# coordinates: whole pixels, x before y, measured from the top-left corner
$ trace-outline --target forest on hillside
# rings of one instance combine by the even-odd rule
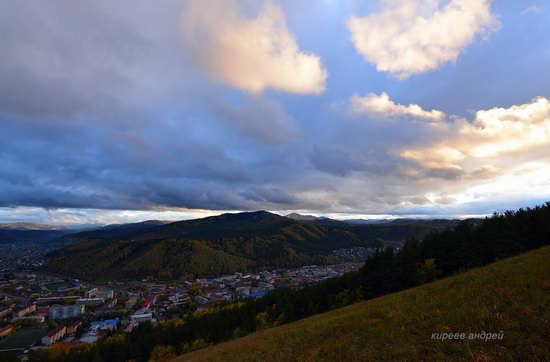
[[[334,263],[333,250],[357,246],[379,248],[396,243],[400,244],[411,235],[421,237],[432,231],[456,226],[457,220],[400,220],[377,225],[357,226],[335,221],[333,225],[326,225],[328,218],[321,223],[295,220],[263,211],[246,213],[230,214],[158,225],[140,225],[124,228],[130,232],[118,232],[113,236],[112,230],[81,233],[70,237],[85,236],[83,240],[49,254],[45,268],[49,271],[70,275],[84,280],[109,279],[167,279],[209,277],[268,268],[282,268],[316,264],[320,265]]]

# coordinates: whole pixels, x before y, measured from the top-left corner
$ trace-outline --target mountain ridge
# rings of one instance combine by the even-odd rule
[[[113,235],[111,229],[105,234],[91,232],[81,233],[80,236],[88,237],[47,255],[46,269],[53,270],[85,279],[108,278],[124,279],[165,276],[174,278],[184,276],[190,277],[209,276],[264,268],[293,267],[310,264],[324,264],[336,262],[332,252],[336,249],[359,246],[377,248],[398,243],[412,236],[421,237],[436,229],[429,223],[392,226],[351,226],[345,223],[320,224],[310,221],[300,221],[265,211],[230,213],[197,219],[179,221],[158,225],[149,225],[144,229],[129,228],[124,232]],[[213,267],[209,260],[215,260],[217,265]],[[70,235],[64,238],[75,237]]]

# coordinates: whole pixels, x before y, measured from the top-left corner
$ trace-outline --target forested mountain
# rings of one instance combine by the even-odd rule
[[[354,224],[354,230],[361,235],[369,235],[385,241],[403,241],[413,236],[419,240],[433,231],[443,231],[448,229],[452,230],[456,226],[461,223],[461,220],[438,219],[430,220],[408,219],[398,219],[394,220],[371,224],[361,225]],[[468,223],[476,225],[483,221],[480,219],[468,219]]]
[[[318,217],[311,215],[304,215],[296,213],[287,214],[286,217],[295,220],[303,221],[307,221],[317,225],[336,226],[343,227],[349,225],[344,221],[337,220],[326,217]]]
[[[263,211],[223,215],[152,226],[144,229],[128,228],[124,231],[116,230],[117,234],[112,235],[113,229],[81,233],[83,240],[50,254],[46,268],[86,279],[107,278],[141,278],[149,276],[164,278],[187,276],[210,276],[265,267],[288,267],[309,264],[320,264],[333,262],[332,253],[334,249],[356,246],[381,247],[393,242],[400,242],[411,236],[421,237],[432,231],[455,225],[457,221],[450,221],[446,224],[420,223],[409,222],[402,224],[380,226],[353,226],[337,221],[324,225],[309,221],[296,220]]]
[[[384,246],[377,239],[357,236],[350,228],[332,228],[299,221],[262,211],[236,214],[228,214],[200,219],[177,222],[155,227],[146,231],[132,232],[110,238],[97,238],[81,241],[52,253],[48,258],[47,268],[53,270],[86,279],[105,278],[140,278],[150,276],[165,278],[184,276],[208,276],[249,270],[259,267],[282,267],[316,263],[326,263],[331,261],[331,251],[337,248],[360,245],[378,247]]]

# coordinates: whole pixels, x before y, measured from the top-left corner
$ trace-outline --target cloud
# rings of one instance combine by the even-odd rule
[[[384,92],[379,95],[371,93],[364,97],[356,95],[352,96],[349,101],[351,106],[352,114],[357,115],[376,115],[388,117],[408,117],[421,119],[432,122],[436,122],[442,120],[445,116],[443,112],[436,110],[426,111],[416,104],[403,105],[393,102],[389,97],[387,93]]]
[[[256,17],[252,18],[245,15],[237,0],[190,0],[182,20],[183,34],[187,49],[207,74],[214,80],[251,93],[259,93],[269,88],[281,91],[300,94],[321,93],[326,89],[327,72],[323,67],[319,56],[301,51],[293,34],[288,30],[284,14],[280,8],[271,2],[266,2]]]
[[[460,66],[465,70],[450,77],[419,77],[399,90],[399,100],[380,94],[359,93],[366,87],[391,90],[395,84],[380,74],[366,84],[357,76],[365,66],[350,44],[342,44],[338,29],[348,10],[325,7],[313,16],[306,1],[277,1],[288,16],[289,29],[284,24],[284,17],[276,6],[252,0],[208,2],[165,0],[162,5],[146,0],[37,2],[32,0],[0,1],[0,219],[36,216],[35,220],[67,222],[104,222],[166,217],[162,212],[190,209],[227,210],[304,210],[317,213],[445,214],[480,213],[542,201],[550,192],[550,162],[547,127],[547,99],[517,102],[526,95],[547,95],[547,25],[540,16],[527,25],[515,6],[503,2],[502,13],[518,16],[489,47],[476,49],[476,55]],[[295,65],[308,58],[314,69],[323,70],[318,56],[305,54],[303,49],[319,51],[336,72],[334,88],[320,97],[296,97],[277,92],[241,91],[205,80],[203,69],[215,80],[230,84],[209,69],[245,53],[247,64],[232,69],[240,80],[260,80],[262,90],[282,89],[281,83],[295,90],[305,83]],[[267,48],[250,47],[245,41],[216,53],[211,44],[229,45],[214,31],[219,28],[232,39],[245,33],[282,43],[281,33],[292,39],[297,54],[289,64],[282,53],[267,57]],[[196,20],[198,33],[191,49],[182,35],[182,20],[193,6],[213,11]],[[430,105],[464,115],[467,109],[485,109],[463,120],[441,115],[415,98],[427,99]],[[350,115],[350,94],[357,94],[359,117],[381,121],[346,122]],[[202,62],[202,55],[213,55],[214,63]],[[344,107],[329,107],[341,99]],[[509,104],[503,108],[491,109],[494,104]],[[262,66],[268,57],[269,73]]]
[[[521,14],[524,15],[531,13],[540,13],[542,10],[540,6],[536,3],[532,4],[523,10]]]
[[[278,102],[257,96],[247,96],[242,103],[233,101],[232,104],[216,99],[211,100],[212,108],[216,116],[220,119],[227,122],[228,125],[236,129],[242,134],[247,136],[258,142],[270,144],[287,142],[292,141],[298,138],[298,131],[294,121],[291,117],[287,115],[283,107]]]
[[[382,3],[382,9],[365,17],[352,16],[347,23],[353,44],[365,60],[376,65],[378,71],[388,72],[400,79],[406,79],[412,75],[432,71],[447,63],[456,61],[463,50],[478,37],[495,31],[499,22],[491,10],[491,0],[451,0],[447,2],[436,0],[423,1],[419,0],[386,0]]]
[[[543,146],[550,146],[550,100],[543,97],[533,99],[529,104],[515,105],[509,108],[495,108],[476,112],[475,121],[471,123],[465,120],[459,120],[455,130],[443,142],[428,148],[404,151],[402,155],[406,158],[415,160],[426,166],[430,167],[438,164],[450,166],[457,166],[468,159],[488,159],[495,158],[503,154],[508,154],[516,152],[525,153],[531,149]]]
[[[541,154],[543,149],[550,147],[550,99],[539,97],[526,104],[514,105],[508,108],[495,108],[477,111],[473,123],[461,118],[453,124],[449,125],[446,134],[435,144],[430,146],[405,150],[400,153],[402,157],[417,163],[426,169],[437,169],[444,168],[462,170],[467,167],[472,168],[470,175],[484,178],[491,174],[496,175],[499,171],[490,163],[497,162],[502,162],[507,159],[514,159],[513,163],[520,164],[522,159],[526,158],[530,160],[540,157],[546,158]]]

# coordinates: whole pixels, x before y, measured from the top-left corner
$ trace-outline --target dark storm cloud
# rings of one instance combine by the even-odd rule
[[[212,108],[215,116],[223,121],[229,122],[231,127],[236,127],[239,132],[261,142],[274,143],[291,141],[298,137],[298,132],[292,119],[287,115],[281,105],[274,101],[256,96],[247,96],[237,105],[230,105],[226,102],[214,99],[211,100]]]

